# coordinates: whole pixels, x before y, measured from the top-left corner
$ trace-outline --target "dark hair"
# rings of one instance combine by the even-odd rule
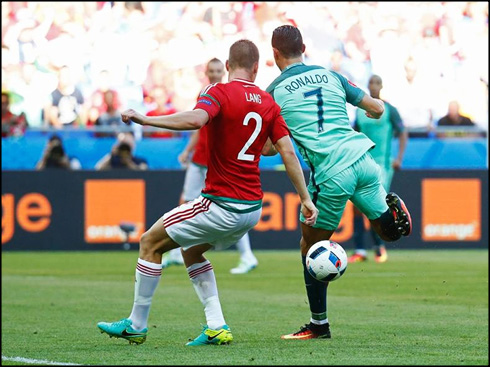
[[[55,140],[59,141],[61,144],[62,140],[61,138],[58,134],[54,134],[50,136],[49,141],[50,142],[54,141]]]
[[[298,28],[291,25],[284,25],[276,28],[273,32],[271,43],[273,48],[275,48],[286,58],[292,58],[297,57],[302,55],[303,49],[303,41],[302,36]]]
[[[253,42],[248,40],[244,39],[237,41],[230,47],[229,54],[228,64],[230,69],[236,69],[243,68],[249,70],[253,69],[253,65],[259,61],[259,52],[257,46]]]
[[[121,142],[118,146],[117,150],[118,152],[122,152],[126,151],[131,153],[131,147],[128,143],[124,142]]]

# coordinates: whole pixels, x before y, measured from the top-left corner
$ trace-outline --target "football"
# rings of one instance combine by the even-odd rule
[[[344,273],[347,267],[347,254],[341,245],[333,241],[325,240],[316,243],[310,247],[306,256],[306,266],[309,273],[316,279],[323,282],[330,282],[339,279]]]

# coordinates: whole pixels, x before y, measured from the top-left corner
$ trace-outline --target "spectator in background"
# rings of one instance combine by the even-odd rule
[[[122,132],[118,134],[116,143],[112,146],[111,152],[106,155],[96,163],[95,168],[97,170],[123,169],[138,170],[148,170],[148,165],[147,160],[141,157],[134,156],[133,152],[135,148],[135,143],[134,134],[131,132]]]
[[[106,70],[102,70],[98,75],[96,80],[98,87],[92,94],[90,98],[90,108],[89,108],[87,125],[94,125],[99,117],[108,111],[109,107],[106,100],[106,93],[111,91],[112,95],[110,101],[114,109],[119,110],[120,106],[121,106],[119,94],[116,90],[110,87],[110,81],[109,72]]]
[[[74,157],[69,157],[66,153],[62,141],[61,137],[55,134],[50,137],[48,141],[45,149],[43,154],[41,158],[38,162],[36,166],[36,170],[52,169],[57,169],[76,170],[81,169],[81,165],[78,159]]]
[[[49,105],[51,99],[50,94],[56,88],[57,82],[57,76],[53,73],[46,70],[40,70],[35,63],[25,63],[19,65],[18,75],[16,72],[10,80],[9,91],[14,92],[21,96],[18,101],[11,100],[11,109],[14,114],[25,113],[26,121],[29,128],[40,127],[45,124],[44,117],[44,111],[47,105]]]
[[[122,120],[121,114],[116,105],[116,95],[113,90],[108,90],[103,93],[103,97],[104,103],[106,107],[106,111],[99,116],[95,122],[95,125],[98,126],[110,128],[112,127],[113,132],[107,131],[100,132],[96,133],[96,136],[116,136],[118,131],[118,127],[126,127]]]
[[[1,119],[2,127],[2,137],[11,136],[19,136],[23,135],[27,126],[25,114],[16,115],[11,112],[10,107],[10,96],[9,92],[2,92],[1,100],[2,106],[2,121]]]
[[[488,115],[488,89],[479,79],[488,80],[488,2],[406,2],[397,4],[396,11],[389,10],[389,3],[375,2],[351,2],[347,5],[334,2],[247,2],[242,3],[180,2],[9,2],[2,2],[2,86],[25,97],[22,105],[11,100],[11,109],[14,114],[25,112],[29,127],[38,127],[47,122],[48,114],[39,115],[57,84],[57,77],[49,72],[53,66],[67,65],[84,74],[82,92],[95,90],[101,83],[92,75],[92,71],[109,70],[125,108],[142,109],[142,95],[151,102],[149,94],[156,86],[165,86],[171,90],[173,105],[179,110],[189,108],[193,102],[196,79],[191,69],[211,55],[226,55],[226,39],[248,38],[261,40],[256,46],[269,48],[269,31],[279,24],[292,23],[306,30],[310,57],[326,62],[331,51],[339,48],[343,54],[343,69],[347,68],[358,85],[365,85],[372,71],[383,75],[384,87],[383,94],[398,107],[409,129],[427,130],[428,122],[418,117],[427,115],[418,108],[425,100],[432,112],[431,121],[435,122],[446,113],[448,99],[445,91],[459,91],[458,99],[464,110],[477,125],[487,131]],[[412,94],[405,92],[404,64],[410,54],[417,63],[418,68],[415,79],[420,79],[421,86]],[[256,84],[267,86],[275,76],[271,63],[260,72]],[[23,61],[26,66],[25,83],[8,83]],[[123,54],[129,45],[136,46],[134,55]],[[102,110],[89,118],[91,125],[106,110]]]
[[[346,69],[344,61],[344,57],[343,52],[339,49],[335,49],[332,53],[330,57],[330,69],[342,75],[348,79],[348,80],[353,81],[354,79],[351,73]],[[354,106],[346,103],[346,107],[349,119],[352,122],[355,118],[357,108]]]
[[[142,91],[145,104],[150,104],[154,102],[154,99],[151,92],[160,87],[163,88],[167,88],[164,86],[172,85],[172,72],[167,67],[165,63],[158,58],[154,58],[150,63],[147,68],[147,74],[146,78],[143,82],[142,87]]]
[[[448,107],[448,111],[446,115],[439,119],[437,126],[475,126],[474,122],[469,118],[460,114],[460,104],[456,101],[450,101]]]
[[[353,76],[351,74],[346,68],[344,62],[344,56],[341,50],[339,49],[335,49],[332,53],[330,59],[330,69],[344,76],[349,80],[354,80]]]
[[[168,94],[164,87],[158,86],[153,89],[150,93],[150,96],[153,101],[153,109],[146,113],[147,116],[161,116],[173,114],[178,111],[173,107]],[[174,132],[170,131],[171,130],[166,131],[160,128],[159,131],[147,132],[142,135],[150,137],[166,138],[174,136]]]
[[[458,102],[454,100],[449,102],[448,111],[446,115],[439,119],[437,126],[452,127],[458,128],[459,127],[472,127],[476,124],[469,118],[460,114],[460,106]],[[479,131],[468,131],[460,130],[462,131],[452,131],[441,131],[437,133],[437,137],[475,137],[479,136]]]
[[[86,125],[86,115],[84,109],[84,98],[81,92],[76,86],[72,78],[71,71],[67,66],[63,66],[59,71],[58,76],[58,86],[51,94],[52,101],[47,111],[48,119],[48,125],[60,128],[65,126],[82,125]]]
[[[405,63],[405,77],[403,81],[393,93],[391,98],[396,105],[404,121],[405,126],[409,129],[410,136],[427,137],[429,132],[433,129],[432,121],[433,117],[432,105],[433,101],[432,89],[426,84],[426,80],[418,74],[418,68],[417,64],[413,58],[408,58]]]

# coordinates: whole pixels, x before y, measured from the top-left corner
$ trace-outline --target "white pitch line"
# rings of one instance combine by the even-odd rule
[[[78,365],[80,364],[70,363],[66,363],[56,362],[45,360],[40,360],[21,357],[7,357],[2,355],[2,360],[9,361],[24,363],[31,364],[52,365],[68,366],[69,365]]]

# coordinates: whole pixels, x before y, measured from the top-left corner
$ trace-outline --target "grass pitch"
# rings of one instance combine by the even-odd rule
[[[228,270],[237,264],[237,251],[209,252],[208,257],[214,266],[224,315],[233,332],[234,342],[227,346],[185,347],[186,341],[200,334],[200,323],[205,323],[204,312],[183,267],[171,267],[165,270],[154,298],[150,315],[148,340],[143,345],[131,345],[124,339],[111,339],[96,328],[97,321],[115,321],[129,315],[132,306],[134,274],[137,257],[137,252],[74,252],[2,253],[2,365],[27,364],[4,359],[18,357],[39,360],[92,365],[488,365],[488,250],[462,250],[417,251],[388,250],[389,262],[377,265],[372,259],[365,263],[350,264],[342,278],[330,284],[328,295],[328,313],[333,339],[322,340],[285,341],[280,339],[281,334],[293,332],[309,320],[309,310],[303,280],[299,251],[256,251],[259,267],[247,275],[231,275]]]

